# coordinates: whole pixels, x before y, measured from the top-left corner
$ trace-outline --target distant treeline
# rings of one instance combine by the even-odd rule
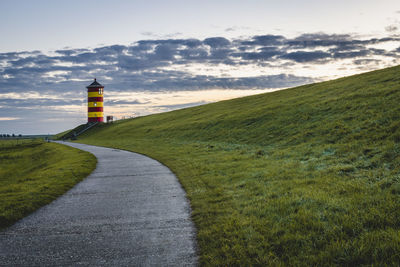
[[[0,138],[14,138],[19,137],[17,138],[22,138],[22,134],[17,135],[15,134],[0,134]]]
[[[24,139],[29,138],[27,139],[38,138],[50,139],[54,136],[52,135],[33,135],[11,134],[0,134],[0,138],[7,139],[24,138]]]

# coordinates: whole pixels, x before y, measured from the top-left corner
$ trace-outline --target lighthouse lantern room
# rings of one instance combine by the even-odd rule
[[[103,92],[104,86],[97,82],[95,78],[93,83],[86,87],[87,88],[88,96],[88,122],[103,122],[104,118],[103,107]]]

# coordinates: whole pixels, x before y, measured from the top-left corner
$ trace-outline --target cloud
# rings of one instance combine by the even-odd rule
[[[49,55],[39,51],[31,51],[0,53],[0,93],[33,91],[59,94],[72,93],[84,93],[85,84],[81,81],[89,81],[96,76],[108,88],[118,91],[129,91],[196,90],[216,88],[241,89],[286,87],[311,82],[314,78],[287,72],[293,70],[292,65],[299,69],[310,64],[326,64],[333,61],[340,65],[343,60],[352,59],[355,65],[370,56],[375,60],[394,60],[400,57],[399,48],[390,51],[380,48],[381,44],[400,41],[400,37],[394,35],[383,38],[360,39],[349,34],[306,33],[290,39],[280,35],[256,35],[249,38],[228,39],[223,37],[212,37],[201,40],[193,38],[141,40],[129,45],[114,45],[98,47],[93,49],[82,48],[74,49],[69,48],[58,50]],[[249,66],[257,70],[258,74],[248,73],[235,74],[232,70],[239,70],[244,66]],[[216,67],[225,70],[206,74],[197,71]]]
[[[293,52],[282,55],[281,58],[285,59],[289,59],[300,63],[309,62],[313,62],[317,61],[326,60],[330,58],[331,54],[326,52],[320,51],[315,51],[311,52],[305,51],[295,51],[297,52]]]
[[[212,48],[219,48],[229,46],[231,42],[227,39],[223,37],[213,37],[211,38],[207,38],[202,42],[205,44],[211,47]]]
[[[268,47],[264,47],[258,48],[256,52],[241,52],[233,53],[232,56],[235,57],[239,57],[244,60],[249,61],[267,61],[276,58],[275,56],[282,55],[286,53],[277,47],[269,46]]]
[[[250,40],[241,42],[242,45],[259,45],[264,46],[279,45],[283,43],[286,39],[284,36],[278,35],[257,35],[259,36],[255,36]]]
[[[189,61],[203,61],[208,58],[208,51],[203,47],[188,47],[188,48],[180,50],[178,55],[183,57],[184,60]]]
[[[385,26],[385,30],[388,32],[394,32],[398,30],[398,26],[396,25],[390,25],[386,27]]]
[[[111,45],[113,46],[108,46],[96,48],[93,50],[95,53],[99,53],[111,55],[117,55],[122,53],[127,47],[122,45]]]
[[[165,38],[175,38],[183,34],[181,32],[177,32],[169,34],[163,34],[165,35],[154,33],[155,32],[144,31],[146,32],[142,32],[140,33],[144,36],[147,36],[153,38],[160,38],[158,39]]]
[[[89,52],[91,50],[87,49],[64,49],[62,50],[56,50],[55,52],[62,55],[67,56],[71,56],[75,54],[75,55],[78,54],[85,52]]]
[[[303,34],[297,37],[292,39],[286,40],[286,42],[290,47],[303,48],[327,47],[332,46],[342,47],[344,46],[351,45],[358,42],[358,40],[354,40],[351,35],[347,34],[331,34],[331,35],[323,33],[306,33],[308,34]]]
[[[175,45],[167,44],[161,44],[156,46],[152,58],[156,60],[163,61],[168,60],[166,61],[174,60],[174,57],[177,52],[176,51],[176,47]]]
[[[146,102],[141,102],[138,100],[107,100],[106,98],[105,103],[107,106],[112,105],[140,105],[148,103]]]
[[[0,121],[4,121],[17,120],[21,118],[17,117],[0,117]]]
[[[365,50],[353,51],[336,52],[333,54],[333,58],[338,59],[354,58],[359,57],[364,57],[369,55],[373,52],[372,51],[364,49]]]
[[[379,65],[380,61],[381,62],[380,60],[364,58],[365,59],[358,59],[353,61],[354,64],[359,65],[367,65],[372,64]]]

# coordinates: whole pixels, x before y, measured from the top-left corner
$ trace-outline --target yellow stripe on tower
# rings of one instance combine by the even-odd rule
[[[103,97],[103,94],[99,94],[98,92],[88,92],[88,97]]]
[[[103,112],[88,112],[88,117],[92,118],[95,117],[103,117]]]
[[[103,102],[88,102],[88,107],[103,107]]]

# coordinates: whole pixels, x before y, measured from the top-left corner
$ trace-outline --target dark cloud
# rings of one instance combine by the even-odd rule
[[[219,48],[229,46],[231,42],[227,39],[223,37],[213,37],[211,38],[207,38],[202,42],[205,44],[211,47],[212,48]]]
[[[232,49],[226,48],[228,49],[222,48],[218,48],[220,49],[212,49],[209,57],[212,62],[219,63],[222,61],[220,60],[224,61],[227,59],[229,59],[229,57],[234,50]]]
[[[315,51],[311,52],[305,51],[295,51],[297,52],[293,52],[282,55],[281,58],[285,59],[289,59],[300,63],[308,62],[312,62],[329,59],[332,55],[329,53],[321,51]]]
[[[11,67],[21,67],[29,65],[46,66],[51,65],[49,64],[55,63],[55,60],[51,58],[44,55],[40,55],[36,56],[31,56],[23,58],[19,58],[15,60],[11,60],[7,62],[13,66]]]
[[[232,56],[235,57],[239,57],[244,60],[249,61],[265,61],[273,59],[276,56],[284,54],[284,50],[277,48],[279,47],[268,46],[266,47],[262,47],[258,49],[257,48],[257,52],[243,52],[233,53]],[[241,50],[243,49],[238,49]]]
[[[185,39],[184,45],[185,45],[189,48],[193,48],[201,46],[201,44],[202,44],[200,40],[194,39],[187,39],[186,41]]]
[[[321,46],[324,47],[329,46],[333,46],[342,47],[347,45],[351,45],[354,41],[350,35],[346,34],[340,34],[342,35],[334,34],[331,35],[322,33],[312,33],[314,34],[308,33],[310,34],[304,34],[299,36],[293,39],[286,40],[286,44],[291,47],[304,48],[313,48]]]
[[[361,59],[353,60],[353,63],[356,65],[367,65],[372,64],[379,65],[380,61],[381,62],[380,60],[364,58],[365,59]]]
[[[137,42],[137,45],[143,47],[149,47],[151,48],[152,46],[165,44],[176,45],[182,45],[190,47],[196,47],[202,45],[202,43],[200,40],[191,38],[192,39],[167,39],[161,40],[163,39],[153,40],[142,40]]]
[[[152,57],[153,59],[163,61],[167,60],[168,61],[172,61],[177,53],[175,45],[167,44],[160,44],[155,47],[154,53]]]
[[[115,54],[119,54],[123,52],[127,47],[122,45],[111,45],[113,46],[108,46],[97,48],[94,49],[94,52],[97,53],[107,54],[110,55]]]
[[[244,45],[251,45],[249,46],[258,45],[262,46],[281,45],[286,39],[286,38],[280,35],[261,35],[259,36],[254,36],[251,40],[247,41],[242,41],[241,44]]]
[[[356,50],[367,49],[367,45],[384,43],[391,41],[400,41],[400,37],[373,38],[364,40],[356,39],[352,36],[348,34],[332,34],[332,35],[321,33],[317,33],[315,34],[304,34],[292,39],[286,40],[286,45],[292,49],[295,48],[308,48],[315,49],[318,47],[331,47],[331,49],[339,51],[350,50]]]
[[[138,58],[130,56],[122,55],[124,56],[119,56],[118,61],[116,65],[119,68],[126,71],[140,71],[148,69],[155,68],[163,66],[167,66],[168,64],[167,62],[163,62],[162,58],[159,58],[162,56],[155,56],[154,54],[152,58]],[[128,77],[129,79],[129,75],[125,75]]]
[[[352,51],[336,52],[333,54],[333,58],[338,59],[352,58],[361,57],[367,56],[371,54],[371,51],[363,49],[363,50],[356,51]]]
[[[179,51],[179,55],[183,57],[184,60],[191,61],[199,61],[201,62],[207,59],[208,57],[208,52],[205,48],[201,47],[193,47],[195,48],[190,47],[186,49],[184,49]]]

